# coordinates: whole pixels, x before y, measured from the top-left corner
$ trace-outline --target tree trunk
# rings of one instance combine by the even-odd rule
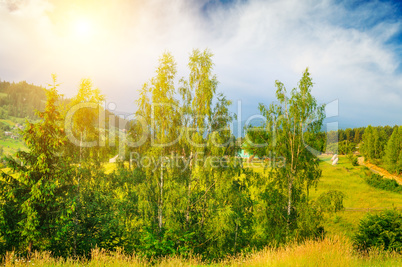
[[[162,230],[163,222],[163,181],[164,183],[163,176],[163,158],[161,158],[161,167],[160,184],[160,203],[158,212],[159,224],[159,230]]]
[[[236,246],[238,231],[238,222],[234,223],[236,224],[235,234],[234,247],[234,253],[236,253]]]
[[[187,196],[188,201],[186,215],[186,222],[188,226],[189,224],[189,216],[191,201],[191,190],[192,172],[192,154],[193,156],[192,151],[189,158],[188,168],[189,166],[190,172],[189,179],[188,181]]]
[[[289,237],[290,229],[290,219],[292,204],[292,193],[293,181],[293,177],[288,178],[290,179],[288,185],[288,199],[287,216],[287,233]]]
[[[188,184],[187,197],[188,201],[186,213],[186,222],[188,226],[189,224],[189,213],[191,201],[191,172],[190,175]]]

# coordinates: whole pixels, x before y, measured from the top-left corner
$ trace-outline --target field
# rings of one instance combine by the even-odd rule
[[[328,234],[344,234],[350,238],[357,228],[359,221],[368,212],[376,212],[380,210],[397,208],[402,210],[402,197],[400,194],[382,190],[370,186],[363,180],[364,171],[364,167],[360,166],[355,167],[350,163],[346,157],[340,156],[337,167],[330,164],[329,157],[323,159],[320,165],[322,169],[322,176],[316,190],[311,190],[311,197],[316,198],[321,194],[329,190],[338,190],[343,192],[347,196],[344,201],[345,211],[326,216],[325,228]]]
[[[3,153],[9,155],[13,155],[19,150],[17,149],[23,150],[27,149],[22,140],[16,140],[9,138],[3,138],[5,139],[0,139],[0,147],[4,148],[3,149]]]
[[[24,124],[26,120],[25,118],[19,118],[10,116],[9,119],[0,119],[0,123],[2,123],[6,125],[7,125],[12,128],[13,127],[14,127],[16,123]]]
[[[15,140],[10,138],[10,136],[3,136],[0,140],[0,145],[3,149],[3,153],[7,155],[12,155],[20,149],[25,151],[26,147],[21,137]],[[0,119],[0,123],[9,127],[12,129],[15,125],[17,123],[24,124],[26,119],[22,118],[11,117],[8,119]],[[8,130],[10,131],[14,134],[18,134],[18,130]]]

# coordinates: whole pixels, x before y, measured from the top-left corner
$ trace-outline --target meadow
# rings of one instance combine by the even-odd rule
[[[9,138],[3,138],[5,139],[0,139],[0,147],[4,148],[3,149],[3,153],[9,155],[13,155],[19,150],[27,150],[26,146],[24,144],[21,140],[16,140]]]
[[[3,149],[3,153],[7,155],[14,155],[19,149],[22,150],[27,150],[27,148],[21,137],[17,139],[13,139],[8,136],[2,136],[2,138],[0,138],[0,147]],[[2,126],[6,126],[10,128],[11,129],[15,126],[16,123],[24,124],[26,120],[23,118],[10,117],[7,119],[0,119],[0,123]],[[9,130],[9,131],[13,132],[13,134],[18,132],[18,130]]]
[[[320,165],[322,172],[322,176],[317,186],[316,190],[311,190],[310,195],[313,199],[325,192],[329,190],[339,190],[345,194],[344,204],[345,210],[332,214],[326,214],[325,229],[329,235],[334,234],[342,234],[351,237],[357,228],[359,221],[364,217],[367,212],[377,212],[381,210],[397,208],[402,210],[402,198],[401,194],[378,189],[370,186],[365,182],[364,177],[367,170],[362,166],[353,166],[345,156],[340,155],[338,165],[334,166],[330,164],[330,157],[323,157]]]

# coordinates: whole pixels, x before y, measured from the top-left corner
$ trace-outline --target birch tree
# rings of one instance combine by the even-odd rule
[[[276,81],[276,93],[277,103],[273,103],[268,107],[263,104],[259,105],[260,112],[266,119],[266,128],[269,133],[269,138],[266,139],[266,155],[270,155],[273,158],[281,159],[282,163],[277,165],[274,164],[271,173],[273,178],[287,197],[287,227],[289,231],[297,225],[292,225],[297,215],[297,202],[308,196],[309,188],[317,183],[321,173],[319,166],[319,159],[309,151],[308,147],[303,138],[305,132],[316,134],[320,131],[324,117],[324,105],[318,105],[316,100],[311,93],[313,85],[312,79],[307,68],[297,86],[297,88],[293,88],[289,96],[283,83]]]

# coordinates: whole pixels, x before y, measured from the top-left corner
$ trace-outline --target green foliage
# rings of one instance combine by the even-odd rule
[[[359,166],[358,162],[358,158],[352,154],[348,154],[347,157],[349,161],[352,165],[353,166]]]
[[[66,140],[61,123],[62,119],[57,109],[56,104],[59,96],[56,89],[57,85],[54,76],[54,85],[46,92],[48,97],[45,112],[38,112],[38,116],[43,120],[37,123],[27,123],[24,133],[24,139],[29,150],[28,152],[22,151],[17,152],[16,158],[7,158],[7,166],[12,170],[13,174],[2,172],[1,189],[0,193],[1,207],[0,225],[3,241],[0,246],[2,251],[13,247],[19,251],[25,252],[34,249],[42,250],[53,249],[58,235],[63,232],[64,219],[72,212],[69,206],[69,193],[72,187],[71,172],[71,167],[64,157],[59,153]]]
[[[362,143],[361,147],[361,151],[365,158],[371,160],[379,160],[383,158],[385,153],[386,153],[385,148],[386,148],[389,137],[392,130],[389,126],[383,127],[372,127],[370,124],[364,131]]]
[[[386,148],[385,154],[385,158],[384,160],[386,164],[388,169],[392,172],[401,173],[402,171],[402,126],[398,126],[400,127],[395,127],[391,136],[388,141]]]
[[[74,144],[70,144],[66,152],[73,160],[81,165],[96,167],[100,167],[100,161],[105,158],[103,157],[105,146],[100,146],[100,131],[99,118],[100,114],[99,112],[101,103],[104,99],[104,97],[97,88],[93,88],[93,82],[89,79],[83,79],[80,84],[77,95],[71,99],[66,108],[65,115],[67,120],[71,119],[71,124],[65,126],[70,140],[75,140]]]
[[[236,156],[239,147],[229,127],[236,115],[230,112],[231,101],[217,91],[218,82],[213,72],[212,52],[194,50],[189,57],[190,75],[176,83],[176,62],[171,54],[165,53],[160,59],[155,75],[141,90],[135,120],[130,122],[128,153],[132,152],[137,158],[129,168],[121,161],[114,172],[106,173],[102,168],[106,155],[99,146],[81,148],[68,142],[62,123],[67,110],[62,110],[55,87],[48,92],[48,101],[39,123],[29,123],[23,135],[30,151],[17,153],[19,158],[9,160],[8,165],[16,171],[3,174],[0,204],[0,252],[15,248],[20,253],[31,249],[50,250],[56,256],[87,256],[93,248],[114,250],[119,246],[125,252],[152,258],[174,255],[185,257],[196,254],[209,261],[262,248],[269,245],[274,247],[293,240],[300,241],[324,236],[323,215],[327,212],[336,212],[343,209],[344,193],[332,189],[312,201],[311,194],[322,173],[315,152],[325,150],[326,136],[322,131],[323,106],[319,106],[311,93],[313,82],[307,69],[304,73],[298,85],[289,95],[282,83],[276,81],[278,104],[260,105],[260,112],[268,119],[264,126],[249,129],[244,148],[261,157],[270,157],[272,162],[283,161],[280,165],[274,165],[262,172],[242,167]],[[77,96],[72,99],[68,106],[90,103],[95,104],[78,110],[71,121],[73,135],[81,142],[99,140],[102,125],[98,124],[99,101],[104,98],[89,80],[83,80]],[[339,131],[339,150],[352,152],[362,133],[362,129]],[[378,130],[378,140],[383,140],[382,133],[389,134],[385,128]],[[330,166],[334,173],[341,170]]]
[[[17,83],[11,83],[3,81],[0,84],[0,91],[2,95],[0,97],[0,119],[5,119],[12,116],[23,118],[27,117],[31,118],[35,118],[35,110],[43,110],[46,97],[45,91],[42,87],[29,84],[25,81]]]
[[[395,210],[388,210],[375,214],[368,213],[366,217],[360,222],[358,230],[354,237],[354,246],[361,251],[367,251],[374,248],[389,251],[402,251],[402,214]]]
[[[293,234],[293,238],[297,241],[302,241],[310,239],[324,238],[325,234],[324,227],[322,226],[323,214],[322,210],[318,204],[313,201],[308,202],[303,202],[297,203],[297,219],[296,221],[297,225]]]
[[[316,99],[312,96],[311,91],[313,83],[307,68],[298,84],[298,88],[294,88],[289,97],[284,86],[281,82],[276,81],[278,104],[272,104],[268,107],[262,104],[259,105],[260,112],[266,119],[265,129],[268,137],[265,141],[265,155],[271,157],[280,157],[285,164],[281,165],[273,166],[270,175],[277,183],[282,193],[286,195],[287,199],[287,228],[289,235],[297,223],[297,214],[302,211],[307,212],[307,208],[302,208],[298,211],[296,206],[306,207],[300,203],[307,202],[309,188],[315,185],[321,175],[321,171],[318,166],[319,162],[318,158],[316,157],[319,153],[305,143],[305,137],[307,141],[320,132],[324,116],[324,107],[317,104]]]
[[[253,155],[262,158],[267,155],[266,146],[266,142],[269,138],[269,134],[263,126],[257,127],[251,125],[250,124],[246,130],[247,134],[246,135],[245,141],[242,146],[242,147],[249,155]]]
[[[318,204],[319,205],[321,210],[327,212],[338,212],[344,210],[344,206],[343,203],[345,196],[341,191],[335,190],[331,190],[321,194],[317,200]]]
[[[394,179],[388,179],[378,174],[371,173],[370,175],[365,178],[365,181],[371,186],[384,190],[398,193],[402,193],[402,186],[397,183]]]

